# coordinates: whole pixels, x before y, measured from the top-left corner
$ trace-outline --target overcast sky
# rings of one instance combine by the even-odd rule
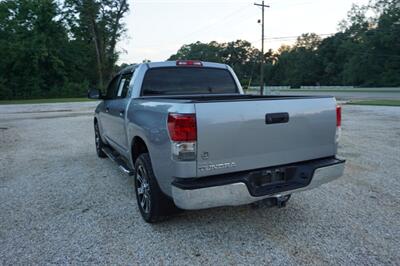
[[[122,52],[120,58],[120,63],[138,63],[145,59],[153,61],[163,61],[178,50],[182,45],[198,41],[205,42],[215,41],[223,42],[241,39],[248,40],[256,47],[261,47],[261,27],[256,21],[261,18],[261,9],[253,5],[255,1],[245,0],[218,0],[214,1],[188,0],[130,0],[130,12],[125,19],[127,30],[126,35],[118,45],[118,49]],[[319,34],[329,34],[337,31],[339,21],[345,17],[352,4],[367,4],[369,0],[271,0],[264,3],[272,6],[265,11],[265,32],[266,38],[280,38],[280,39],[267,39],[265,44],[267,48],[277,49],[282,43],[291,44],[294,38],[282,39],[279,37],[297,36],[303,33],[312,32]]]

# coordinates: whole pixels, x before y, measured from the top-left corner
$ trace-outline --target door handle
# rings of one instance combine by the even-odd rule
[[[109,108],[107,106],[105,109],[106,114],[107,113],[109,112]]]
[[[289,114],[287,113],[269,113],[271,114],[266,114],[265,119],[265,123],[268,124],[285,123],[287,123],[289,120]]]
[[[123,116],[125,112],[124,110],[120,110],[119,114],[121,115],[119,116]]]

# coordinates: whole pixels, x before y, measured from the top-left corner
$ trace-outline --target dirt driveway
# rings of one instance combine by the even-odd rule
[[[78,103],[74,104],[22,105],[0,106],[0,264],[98,264],[253,264],[400,264],[400,107],[344,106],[343,117],[343,131],[340,154],[348,160],[345,176],[318,189],[294,195],[286,208],[281,209],[262,207],[254,209],[248,206],[223,208],[183,213],[161,224],[149,225],[142,220],[136,205],[132,178],[124,174],[109,159],[101,160],[96,157],[94,145],[92,122],[93,103]]]

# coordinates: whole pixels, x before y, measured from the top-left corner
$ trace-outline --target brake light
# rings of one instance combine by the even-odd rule
[[[341,106],[337,105],[336,108],[336,127],[335,142],[338,143],[340,139],[341,133]]]
[[[172,141],[197,141],[197,135],[196,118],[195,114],[176,114],[170,113],[168,116],[168,128],[170,136]]]
[[[176,63],[177,66],[197,66],[201,67],[203,65],[201,61],[195,60],[177,60]]]
[[[337,105],[336,108],[336,125],[337,127],[341,127],[341,106]]]

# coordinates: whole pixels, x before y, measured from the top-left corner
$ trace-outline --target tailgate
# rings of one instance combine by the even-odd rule
[[[337,147],[335,142],[336,120],[336,102],[334,98],[299,98],[289,99],[284,99],[240,101],[200,102],[195,104],[197,124],[197,176],[205,176],[280,165],[326,157],[335,155]]]

